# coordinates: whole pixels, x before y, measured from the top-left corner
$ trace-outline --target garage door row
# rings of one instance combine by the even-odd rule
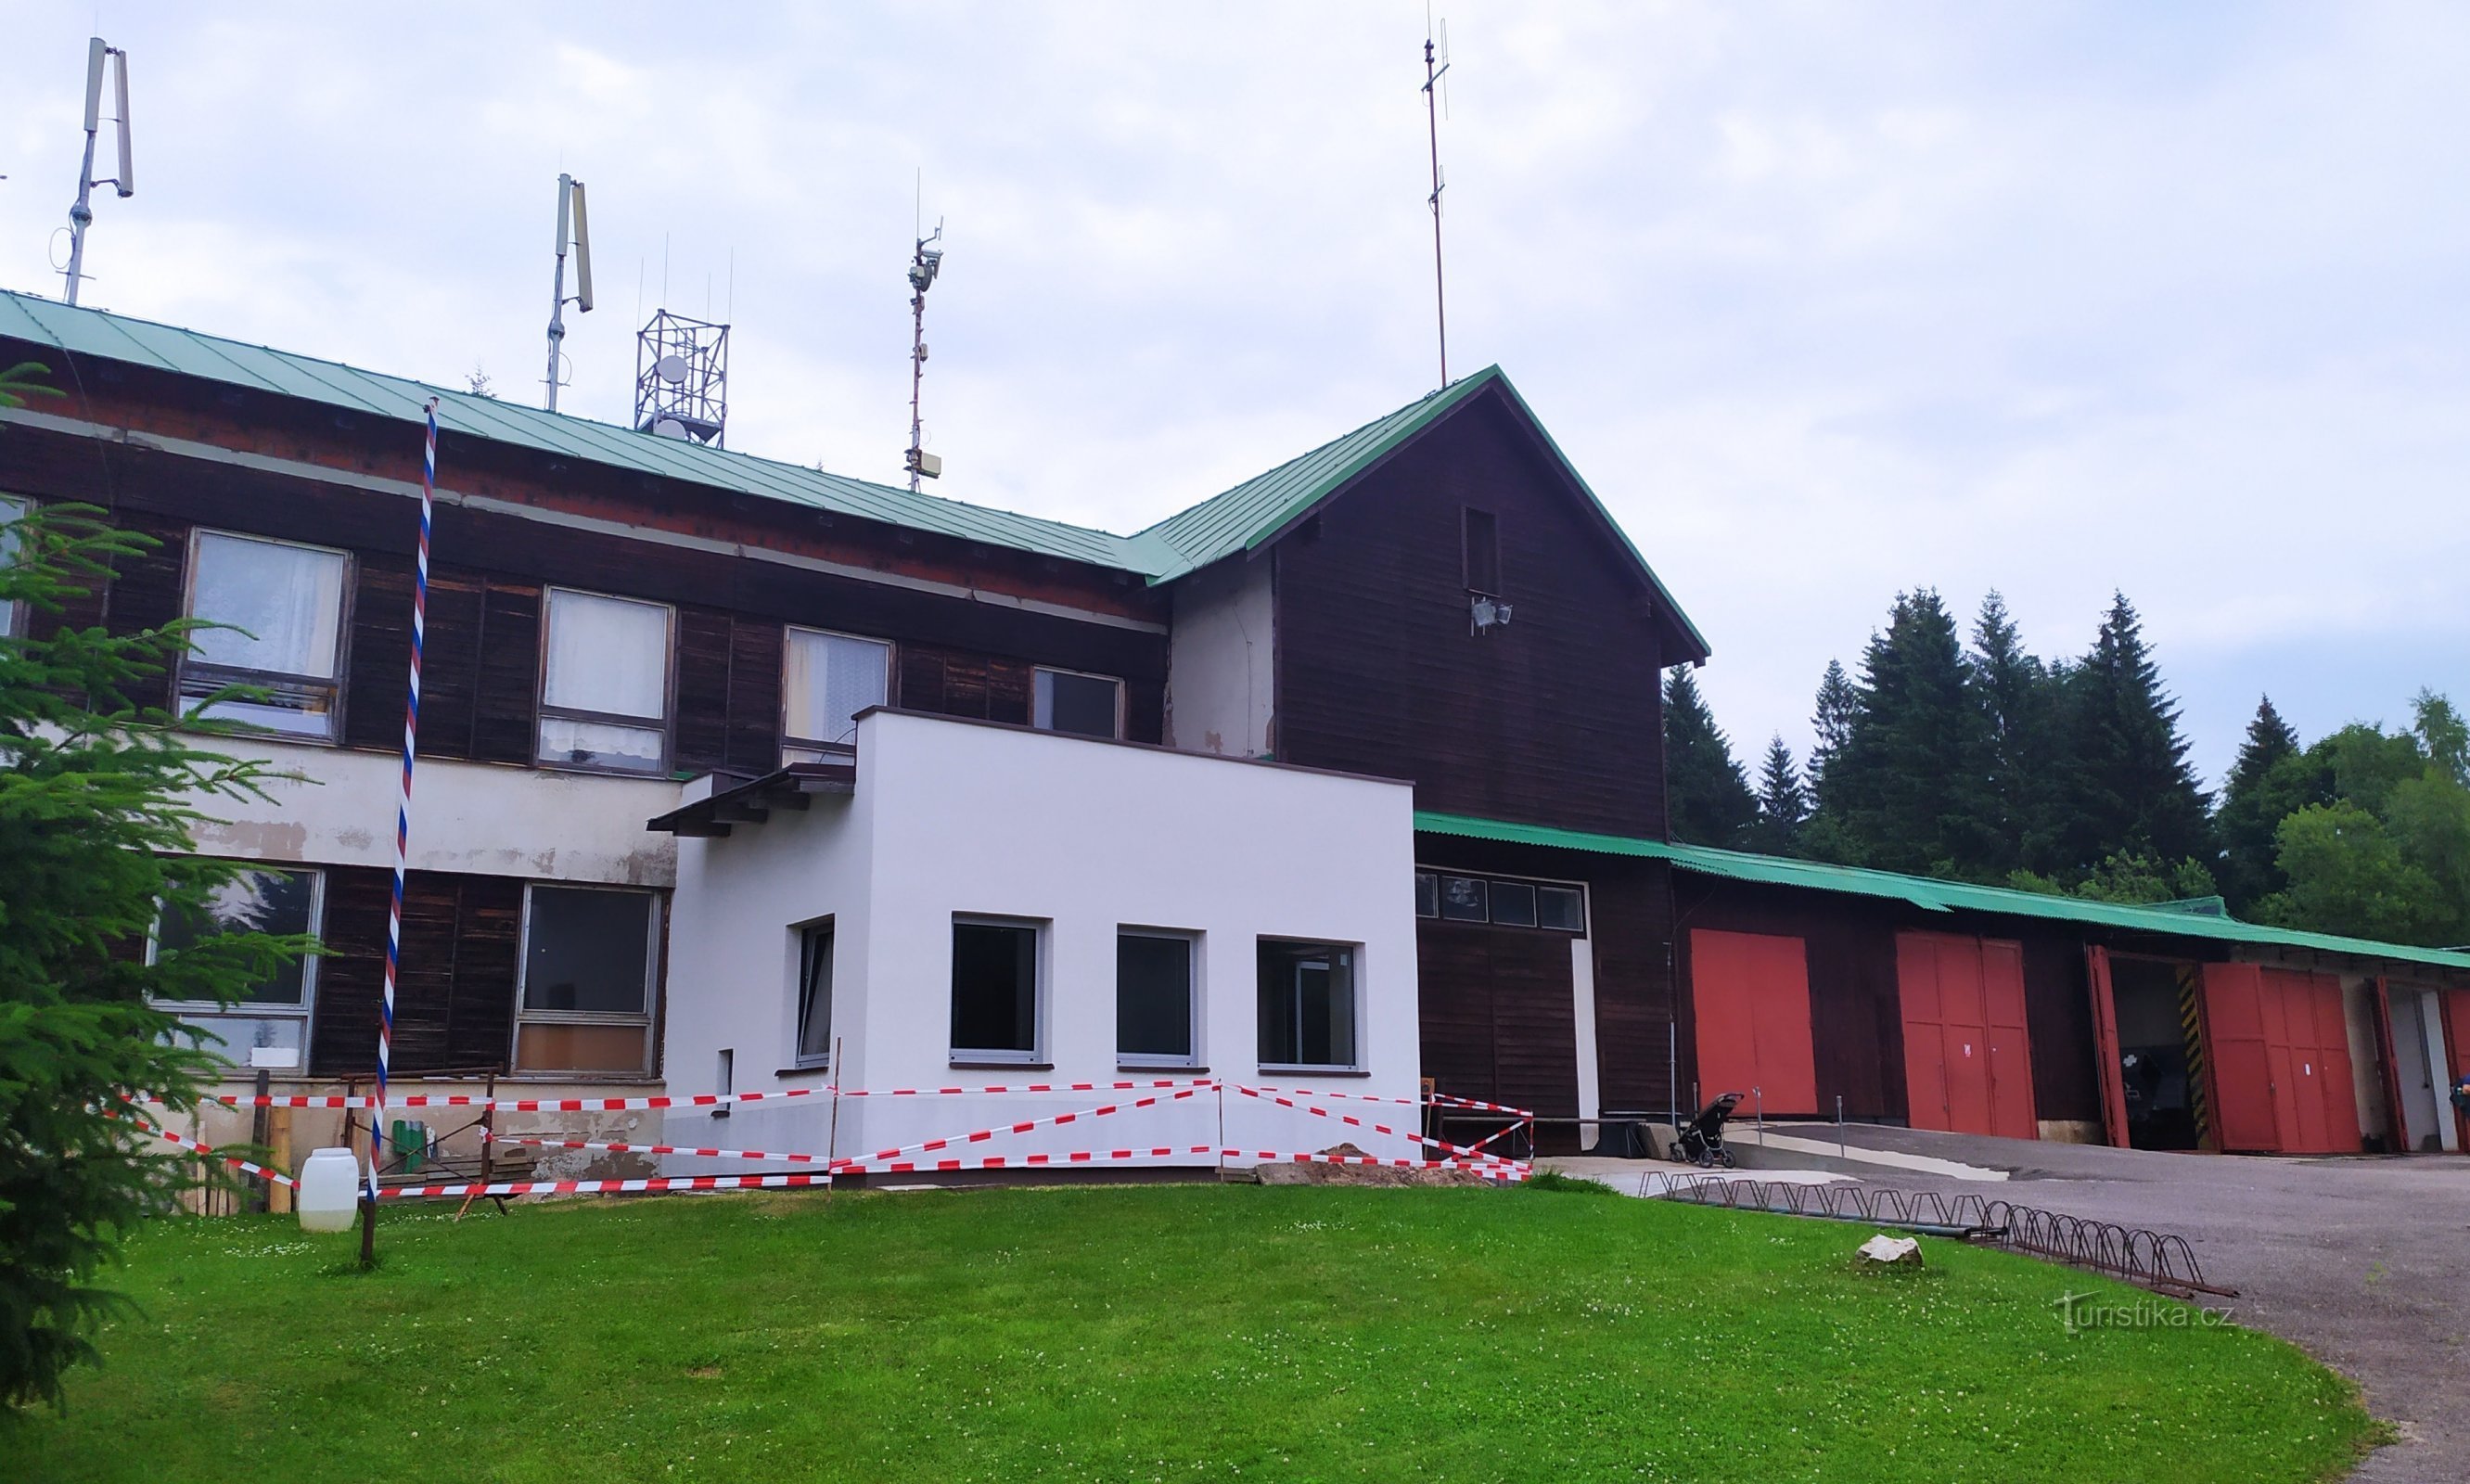
[[[2188,1141],[2235,1151],[2303,1153],[2358,1151],[2361,1130],[2342,983],[2333,976],[2251,964],[2135,962],[2133,973],[2096,947],[2086,953],[2105,1135],[2115,1145],[2140,1144],[2154,1105],[2175,1087],[2189,1104]],[[1909,1123],[1913,1127],[2029,1139],[2038,1137],[2022,947],[2015,941],[1957,935],[1905,933],[1895,938],[1895,973]],[[1832,1099],[1822,1101],[1815,1068],[1807,944],[1796,936],[1695,929],[1689,944],[1697,1076],[1705,1100],[1736,1090],[1770,1116],[1832,1115]]]
[[[2027,1040],[2021,949],[2013,942],[1946,935],[1901,934],[1895,940],[1910,1123],[1916,1128],[2037,1137]],[[1691,973],[1698,1074],[1704,1099],[1740,1090],[1752,1106],[1770,1114],[1809,1116],[1822,1111],[1816,1078],[1806,945],[1800,937],[1698,929],[1691,932]]]

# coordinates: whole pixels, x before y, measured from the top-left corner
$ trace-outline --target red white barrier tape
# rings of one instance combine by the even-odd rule
[[[1533,1119],[1533,1111],[1498,1103],[1435,1093],[1429,1096],[1429,1101],[1436,1105],[1503,1113],[1525,1119]]]
[[[1488,1163],[1459,1160],[1417,1160],[1363,1155],[1341,1155],[1323,1153],[1289,1153],[1276,1151],[1225,1148],[1218,1151],[1223,1158],[1283,1163],[1314,1163],[1345,1166],[1364,1166],[1416,1170],[1460,1170],[1490,1179],[1520,1183],[1531,1175],[1531,1167],[1523,1164]]]
[[[1185,1088],[1164,1097],[1151,1097],[949,1136],[939,1137],[865,1155],[835,1157],[805,1152],[782,1152],[558,1139],[486,1133],[488,1141],[541,1147],[604,1151],[808,1163],[828,1162],[834,1170],[853,1170],[877,1166],[912,1153],[930,1152],[963,1144],[984,1142],[1002,1135],[1026,1133],[1046,1126],[1058,1126],[1126,1111],[1162,1105],[1196,1096],[1200,1089]]]
[[[171,1132],[136,1116],[116,1114],[106,1110],[98,1110],[105,1117],[128,1123],[163,1141],[202,1155],[220,1159],[227,1165],[249,1174],[288,1187],[296,1187],[296,1181],[292,1176],[235,1156],[220,1153],[214,1147]]]
[[[1517,1163],[1501,1155],[1453,1144],[1415,1132],[1399,1130],[1384,1125],[1295,1101],[1284,1096],[1240,1084],[1229,1083],[1229,1089],[1242,1095],[1268,1101],[1313,1116],[1373,1131],[1389,1137],[1405,1139],[1464,1158],[1469,1157],[1488,1163],[1509,1164]]]
[[[1055,1153],[1037,1152],[1006,1156],[990,1156],[974,1159],[912,1160],[879,1163],[870,1160],[836,1168],[835,1173],[876,1172],[894,1173],[1058,1167],[1110,1161],[1172,1158],[1180,1155],[1214,1157],[1216,1151],[1209,1146],[1159,1147]]]
[[[551,1181],[529,1181],[381,1188],[381,1199],[541,1194],[631,1194],[637,1193],[791,1188],[828,1184],[830,1175],[823,1173],[793,1173]]]
[[[428,1095],[389,1096],[386,1108],[466,1107],[523,1112],[633,1111],[716,1106],[756,1101],[832,1098],[835,1088],[820,1087],[725,1094],[603,1099],[513,1099],[468,1095]],[[1215,1078],[1199,1078],[910,1088],[836,1090],[841,1098],[1015,1095],[1185,1088],[1198,1092],[1219,1086]],[[364,1095],[209,1095],[209,1100],[228,1107],[358,1109],[375,1105],[375,1098]],[[134,1099],[140,1102],[160,1103],[159,1098]]]
[[[1426,1100],[1419,1098],[1393,1097],[1305,1088],[1255,1086],[1253,1091],[1297,1097],[1349,1101],[1421,1107]],[[1239,1084],[1227,1083],[1231,1089]]]

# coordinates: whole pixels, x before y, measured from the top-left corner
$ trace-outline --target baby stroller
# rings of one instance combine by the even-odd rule
[[[1678,1128],[1668,1151],[1673,1160],[1705,1168],[1732,1168],[1736,1161],[1723,1140],[1722,1128],[1745,1094],[1735,1092],[1723,1095],[1701,1110],[1687,1124]]]

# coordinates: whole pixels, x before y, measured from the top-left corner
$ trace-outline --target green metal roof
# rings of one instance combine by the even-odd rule
[[[1497,366],[1477,373],[1130,537],[1003,511],[611,425],[29,294],[0,290],[0,337],[310,401],[371,416],[417,424],[430,398],[438,399],[440,429],[579,460],[984,544],[1140,574],[1153,585],[1170,582],[1231,554],[1258,548],[1296,518],[1484,387],[1498,384],[1534,426],[1703,660],[1706,642]]]
[[[1132,539],[1163,546],[1170,559],[1153,572],[1152,583],[1170,581],[1226,557],[1254,550],[1402,445],[1488,386],[1498,385],[1536,432],[1656,595],[1694,653],[1674,658],[1705,659],[1710,652],[1707,641],[1500,367],[1494,364],[1149,527]]]
[[[1674,843],[1417,811],[1414,827],[1423,832],[1667,861],[1681,870],[1740,881],[1892,899],[1933,912],[1967,911],[2050,919],[2160,935],[2267,946],[2298,948],[2470,971],[2470,952],[2419,947],[2265,926],[2186,910],[2183,906],[2130,906]]]
[[[516,445],[561,456],[1050,557],[1150,574],[1149,545],[1113,534],[970,504],[532,407],[35,296],[0,290],[0,336],[51,346],[72,356],[108,359],[302,399],[384,419],[418,424],[429,398],[438,398],[441,429]]]

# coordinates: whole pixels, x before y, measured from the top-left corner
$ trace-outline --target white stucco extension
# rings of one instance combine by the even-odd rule
[[[835,927],[833,1023],[845,1090],[1202,1078],[1411,1099],[1419,1092],[1411,791],[1406,784],[877,709],[859,721],[855,794],[820,796],[718,839],[681,838],[671,920],[664,1070],[673,1095],[716,1091],[726,1051],[734,1092],[830,1085],[828,1072],[793,1069],[800,927],[828,916]],[[725,1120],[678,1110],[667,1121],[672,1143],[851,1154],[1123,1101],[1132,1093],[841,1099],[834,1131],[827,1099],[737,1104]],[[1035,1064],[956,1066],[950,1036],[954,916],[987,915],[1039,923],[1045,985]],[[1360,1065],[1348,1074],[1261,1070],[1257,945],[1264,937],[1353,946]],[[1127,925],[1197,937],[1197,1065],[1123,1067],[1116,1055],[1116,936]],[[1221,1098],[1214,1092],[1166,1106],[992,1139],[952,1152],[970,1158],[1169,1146],[1184,1151],[1162,1164],[1218,1164],[1191,1148],[1220,1147]],[[1296,1153],[1351,1140],[1374,1154],[1410,1155],[1410,1145],[1230,1094],[1223,1099],[1224,1145]],[[1328,1106],[1412,1126],[1415,1109]],[[752,1168],[673,1158],[672,1171]]]

